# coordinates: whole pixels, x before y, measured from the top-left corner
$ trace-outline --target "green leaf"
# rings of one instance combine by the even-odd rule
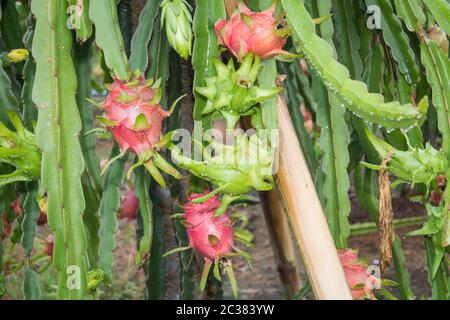
[[[423,0],[423,1],[427,7],[431,12],[434,18],[442,29],[448,34],[446,35],[450,35],[450,4],[448,1],[442,0]]]
[[[139,17],[138,25],[132,39],[131,46],[130,66],[132,70],[140,70],[144,73],[147,68],[149,60],[149,53],[148,49],[151,37],[154,29],[155,21],[159,11],[160,1],[154,0],[152,1],[147,1]]]
[[[89,18],[89,14],[90,0],[68,0],[70,5],[69,10],[69,17],[68,24],[70,24],[70,28],[76,32],[77,40],[81,42],[85,42],[92,34],[92,24]]]
[[[27,194],[25,198],[23,206],[24,216],[21,227],[22,227],[22,233],[21,242],[25,252],[25,257],[30,257],[34,244],[36,232],[36,223],[40,213],[40,209],[37,198],[38,191],[38,187],[37,183],[31,183],[27,185]]]
[[[139,201],[139,206],[140,214],[142,218],[142,224],[143,230],[142,237],[139,242],[138,249],[135,259],[135,263],[138,268],[142,267],[145,262],[149,259],[150,255],[150,250],[152,245],[153,233],[153,205],[150,198],[149,189],[149,182],[150,178],[147,174],[147,172],[143,166],[141,166],[136,169],[135,192],[137,197]]]
[[[408,30],[413,31],[419,31],[426,22],[426,17],[422,9],[421,0],[394,0],[395,6],[398,16],[404,20],[407,26]]]
[[[27,266],[24,273],[23,290],[25,300],[40,300],[41,296],[41,290],[40,288],[38,276],[34,270],[29,266]]]
[[[214,75],[213,61],[219,54],[218,40],[214,32],[214,23],[226,16],[225,9],[223,1],[199,0],[196,3],[196,8],[194,17],[193,28],[195,41],[194,42],[192,58],[192,64],[194,68],[194,79],[193,88],[203,86],[205,78]],[[194,113],[194,120],[202,120],[202,112],[206,104],[206,98],[194,91],[195,98]]]
[[[103,50],[107,66],[114,72],[118,79],[125,81],[130,78],[130,72],[123,39],[119,24],[117,13],[116,0],[95,0],[90,3],[89,12],[90,18],[94,24],[96,29],[95,36],[97,45]]]
[[[324,182],[323,189],[318,192],[323,193],[326,201],[324,208],[325,214],[334,240],[338,248],[346,248],[350,230],[348,219],[348,215],[350,211],[350,203],[348,193],[350,184],[347,172],[347,168],[349,161],[349,153],[348,148],[349,138],[349,134],[346,122],[344,117],[345,109],[337,96],[332,93],[327,91],[323,85],[318,81],[319,79],[315,76],[313,82],[316,88],[317,110],[317,122],[321,129],[320,146],[323,152],[323,156],[321,168],[324,174]],[[334,28],[331,20],[323,23],[319,26],[319,33],[325,35],[325,39],[330,46],[333,46],[332,38],[334,33]],[[318,16],[322,16],[329,12],[331,8],[331,1],[323,1],[318,3],[316,8]]]
[[[298,52],[303,54],[309,63],[322,80],[327,88],[341,99],[349,110],[355,113],[367,121],[379,124],[389,128],[408,127],[416,123],[420,116],[417,110],[410,104],[402,105],[397,102],[385,103],[382,95],[369,93],[365,84],[361,82],[350,79],[349,73],[348,69],[334,59],[333,54],[333,50],[330,45],[323,39],[316,35],[313,21],[304,6],[304,1],[290,0],[281,0],[288,21],[293,31],[294,43]]]
[[[124,175],[124,169],[125,157],[121,157],[112,163],[106,171],[103,182],[103,191],[99,209],[100,222],[99,237],[100,235],[99,254],[99,267],[105,272],[105,279],[108,283],[111,279],[112,273],[112,267],[113,251],[116,246],[115,238],[115,234],[117,230],[117,217],[116,213],[120,205],[120,187],[122,183]],[[120,154],[119,149],[116,145],[112,150],[110,158],[113,158]]]
[[[381,17],[381,27],[383,34],[385,43],[391,48],[393,58],[397,62],[399,70],[406,78],[409,83],[417,83],[419,80],[419,70],[415,60],[414,51],[411,49],[408,37],[402,29],[401,21],[400,20],[395,13],[389,0],[366,0],[366,5],[375,5],[380,9]]]
[[[34,0],[32,4],[32,10],[36,17],[36,29],[33,44],[33,52],[37,63],[36,76],[33,91],[33,99],[39,110],[36,131],[36,140],[42,151],[42,183],[47,192],[48,222],[54,233],[55,238],[54,253],[54,263],[58,272],[58,297],[66,299],[85,299],[87,288],[86,276],[87,272],[86,263],[86,237],[82,216],[85,206],[81,181],[81,175],[84,169],[83,158],[78,137],[81,130],[81,123],[75,97],[77,85],[76,75],[71,55],[71,49],[73,41],[71,31],[66,27],[67,17],[67,2],[58,0]],[[67,287],[67,280],[74,281],[74,285]]]
[[[1,36],[3,45],[5,49],[9,51],[14,49],[23,48],[21,29],[20,31],[20,24],[17,10],[15,4],[16,0],[5,0],[1,2],[2,10],[2,18],[0,22]]]
[[[22,73],[23,78],[24,82],[22,88],[21,98],[23,106],[23,112],[22,117],[25,124],[28,129],[33,129],[33,124],[37,119],[37,109],[32,99],[32,94],[34,78],[35,76],[36,66],[33,56],[32,58],[31,54],[25,63]],[[31,52],[34,33],[34,18],[32,12],[30,12],[27,18],[26,24],[27,26],[27,30],[24,36],[24,43],[26,48]]]
[[[10,126],[11,124],[10,120],[7,114],[7,110],[8,111],[18,112],[19,106],[17,99],[14,94],[12,87],[11,81],[4,69],[0,60],[0,105],[2,106],[0,109],[0,121]]]

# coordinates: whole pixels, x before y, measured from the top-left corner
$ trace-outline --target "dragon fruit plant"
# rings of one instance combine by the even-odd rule
[[[219,40],[219,44],[226,47],[234,56],[241,60],[250,52],[262,59],[267,59],[275,57],[288,58],[292,59],[295,55],[283,50],[282,47],[286,44],[287,38],[291,32],[289,28],[283,28],[279,29],[278,27],[282,22],[282,16],[278,17],[274,17],[276,8],[276,2],[267,10],[259,12],[254,12],[246,6],[244,2],[240,0],[238,3],[238,7],[229,20],[222,19],[216,22],[214,29]]]
[[[234,233],[233,226],[233,222],[228,210],[218,216],[216,211],[220,208],[221,204],[217,196],[210,196],[207,194],[191,194],[188,198],[187,203],[183,206],[184,212],[181,216],[186,227],[189,243],[189,247],[176,248],[166,253],[166,256],[172,253],[192,248],[202,255],[205,261],[199,287],[201,292],[205,290],[206,283],[211,267],[213,267],[213,274],[216,279],[221,281],[221,275],[220,268],[224,269],[229,279],[232,289],[234,297],[237,298],[238,294],[238,289],[230,258],[234,256],[243,256],[250,264],[251,260],[251,256],[234,246],[234,239],[242,242],[246,242],[239,233]],[[208,199],[200,203],[195,200],[208,197]]]
[[[135,153],[138,157],[138,161],[130,170],[134,169],[140,165],[144,165],[153,178],[164,188],[166,184],[158,169],[160,169],[177,179],[181,179],[181,174],[174,168],[158,153],[158,149],[164,146],[164,142],[160,141],[163,119],[171,115],[173,108],[169,111],[164,110],[160,105],[160,94],[159,82],[153,83],[153,80],[146,80],[137,72],[131,81],[126,82],[116,79],[109,87],[109,93],[101,106],[105,112],[105,117],[98,117],[99,121],[106,126],[121,149],[120,158],[128,151]],[[117,159],[113,159],[109,163],[105,165],[104,171],[112,161]]]
[[[423,295],[436,299],[448,299],[450,290],[448,260],[450,237],[450,117],[449,2],[445,0],[400,1],[368,0],[351,2],[326,0],[153,0],[141,1],[119,0],[0,0],[0,232],[0,298],[41,299],[47,297],[78,300],[104,298],[117,288],[114,258],[123,256],[119,233],[136,229],[134,267],[144,272],[146,285],[145,299],[172,299],[175,289],[166,290],[169,282],[179,289],[180,299],[196,299],[196,270],[203,269],[199,288],[213,298],[221,298],[221,278],[227,274],[235,298],[238,290],[233,270],[236,255],[250,261],[252,256],[240,250],[237,244],[251,245],[252,235],[239,223],[236,207],[254,200],[253,193],[262,198],[271,238],[287,298],[306,298],[311,290],[318,299],[397,299],[380,285],[356,251],[348,249],[352,235],[366,232],[368,224],[353,224],[352,209],[357,200],[380,235],[380,265],[387,276],[395,268],[398,298],[410,300]],[[395,226],[416,225],[424,220],[424,215],[398,218],[391,202],[400,197],[408,197],[422,205],[427,218],[423,225],[397,237]],[[425,265],[415,266],[428,271],[428,287],[412,291],[411,254],[425,254]],[[170,270],[178,270],[180,282],[168,281],[164,256],[169,243],[178,243],[179,259],[170,260]],[[299,288],[295,242],[299,244],[311,285]],[[193,133],[190,137],[182,136],[195,150],[182,150],[170,140],[179,128]],[[404,235],[423,238],[424,250],[402,250]],[[227,136],[236,136],[230,144],[208,134],[209,130],[223,125]],[[376,4],[383,23],[372,30],[366,22],[376,17],[367,13]],[[255,129],[256,135],[238,135],[239,127]],[[275,150],[280,150],[280,171],[276,174]],[[93,133],[102,131],[109,141],[98,141]],[[103,164],[104,150],[112,147],[110,158]],[[178,217],[168,229],[166,217]],[[22,294],[14,285],[23,278]],[[179,106],[177,96],[188,95]],[[132,178],[133,191],[124,186]],[[280,128],[280,146],[274,134]]]
[[[195,91],[207,98],[207,102],[202,112],[203,115],[207,115],[218,110],[226,120],[228,129],[233,129],[241,116],[255,114],[255,105],[278,95],[283,89],[279,87],[268,89],[263,89],[257,86],[255,82],[260,71],[261,65],[260,58],[249,52],[242,60],[237,71],[231,58],[227,64],[222,63],[219,59],[214,59],[214,67],[216,71],[216,76],[205,79],[206,87],[196,87]]]

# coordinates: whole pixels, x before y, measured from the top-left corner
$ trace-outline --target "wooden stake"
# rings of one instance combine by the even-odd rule
[[[279,167],[276,176],[277,187],[285,203],[296,240],[300,248],[307,271],[315,294],[318,299],[333,300],[348,300],[352,299],[341,264],[318,197],[302,151],[299,145],[287,107],[282,99],[278,97],[279,125]]]
[[[292,238],[286,211],[276,190],[266,192],[260,192],[260,197],[262,202],[266,221],[271,240],[271,242],[275,257],[280,278],[285,290],[286,296],[289,299],[293,297],[299,291],[301,286],[300,272],[298,265],[296,254],[296,249]]]

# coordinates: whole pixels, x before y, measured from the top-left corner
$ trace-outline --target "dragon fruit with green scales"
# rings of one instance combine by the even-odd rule
[[[210,197],[201,203],[196,202],[196,200],[205,197],[207,193],[203,194],[192,194],[188,197],[187,202],[183,207],[184,211],[181,215],[185,225],[189,241],[189,246],[174,249],[165,254],[166,257],[168,254],[192,248],[202,255],[205,261],[199,288],[202,293],[205,288],[206,282],[211,268],[213,268],[213,274],[216,279],[221,281],[221,276],[220,267],[225,271],[229,279],[235,297],[236,299],[238,290],[230,258],[234,256],[243,256],[250,264],[251,256],[234,246],[234,240],[238,241],[247,245],[251,245],[251,239],[247,239],[242,235],[245,235],[241,228],[236,227],[236,233],[233,227],[235,216],[231,216],[228,210],[219,216],[215,215],[221,204],[217,196]]]
[[[113,83],[108,86],[109,93],[102,105],[105,113],[103,117],[98,117],[99,121],[106,126],[119,146],[121,151],[120,155],[112,160],[105,166],[104,171],[112,161],[122,156],[128,151],[137,155],[139,161],[129,170],[132,170],[140,165],[144,165],[155,180],[164,188],[166,183],[158,169],[159,169],[180,180],[181,174],[166,161],[157,151],[165,145],[164,139],[161,139],[161,131],[164,118],[168,117],[171,113],[173,109],[166,111],[160,105],[161,92],[159,86],[159,82],[153,83],[153,80],[146,80],[137,73],[132,80],[128,82],[115,79]]]
[[[240,60],[249,53],[253,53],[262,59],[266,59],[275,57],[285,59],[291,59],[296,56],[284,50],[281,48],[286,44],[287,38],[291,32],[288,28],[277,28],[282,22],[282,16],[275,17],[276,6],[276,2],[268,9],[261,12],[254,12],[246,6],[243,1],[238,1],[238,7],[229,20],[222,19],[216,22],[214,30],[219,40],[219,44],[226,47],[230,52]]]

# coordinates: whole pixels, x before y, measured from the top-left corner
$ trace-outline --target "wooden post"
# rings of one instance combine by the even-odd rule
[[[262,203],[265,217],[275,257],[280,278],[283,285],[286,296],[289,299],[299,292],[301,285],[300,272],[297,261],[296,250],[292,237],[288,219],[282,202],[276,190],[265,192],[261,192],[259,193]]]
[[[279,167],[276,176],[277,187],[284,201],[295,237],[298,244],[315,294],[318,299],[333,300],[348,300],[352,299],[341,264],[338,257],[336,248],[330,232],[306,162],[293,127],[287,107],[280,96],[278,100],[279,122]]]

